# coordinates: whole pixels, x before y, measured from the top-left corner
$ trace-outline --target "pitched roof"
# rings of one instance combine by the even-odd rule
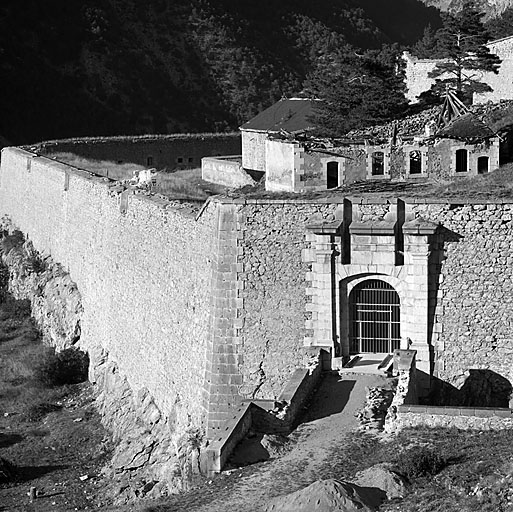
[[[437,137],[461,139],[483,139],[492,137],[495,135],[494,131],[476,116],[472,113],[467,113],[454,119],[443,129],[436,133]]]
[[[318,100],[300,98],[292,98],[288,99],[282,99],[256,116],[252,119],[241,126],[242,130],[266,131],[277,132],[281,130],[292,132],[304,131],[313,129],[314,125],[310,119],[313,113],[313,103]]]

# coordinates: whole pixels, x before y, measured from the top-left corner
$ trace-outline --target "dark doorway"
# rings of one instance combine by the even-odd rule
[[[359,284],[351,291],[349,299],[350,315],[350,350],[352,354],[363,353],[390,353],[394,350],[400,348],[400,299],[394,288],[384,281],[376,280],[366,280]]]
[[[327,188],[330,189],[337,188],[339,185],[339,165],[337,161],[332,161],[327,163]]]
[[[482,156],[478,158],[477,165],[478,174],[485,174],[489,172],[489,157],[485,156]]]
[[[456,172],[467,172],[468,170],[468,154],[467,150],[463,149],[460,149],[456,151]]]

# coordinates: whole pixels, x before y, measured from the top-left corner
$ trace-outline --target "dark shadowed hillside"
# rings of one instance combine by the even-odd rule
[[[439,26],[438,12],[417,0],[387,0],[385,9],[383,0],[245,0],[146,0],[85,0],[81,3],[62,0],[4,0],[0,7],[0,70],[2,81],[0,100],[0,134],[16,144],[71,136],[221,130],[233,128],[282,96],[299,91],[306,74],[334,48],[346,45],[373,49],[391,41],[407,45],[419,38],[427,24]]]

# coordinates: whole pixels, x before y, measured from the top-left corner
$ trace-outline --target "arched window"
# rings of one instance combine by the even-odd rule
[[[380,151],[377,151],[372,153],[372,174],[373,176],[384,175],[384,153]]]
[[[463,149],[458,149],[456,152],[456,172],[467,172],[468,170],[468,154],[467,150]]]
[[[410,174],[421,174],[422,172],[422,161],[421,152],[418,150],[414,150],[409,152],[409,170]]]
[[[400,348],[400,301],[399,296],[392,286],[381,280],[366,280],[356,286],[351,292],[349,297],[350,317],[350,347],[351,353],[390,353],[394,350]]]
[[[339,166],[338,162],[334,161],[327,162],[327,188],[330,189],[335,188],[339,186]]]
[[[477,168],[478,174],[484,174],[489,172],[489,157],[487,156],[482,156],[478,158],[477,163]]]

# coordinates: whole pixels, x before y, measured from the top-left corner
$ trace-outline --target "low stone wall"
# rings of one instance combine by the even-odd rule
[[[160,170],[165,169],[169,171],[200,167],[201,159],[206,156],[241,154],[241,137],[239,132],[232,133],[209,133],[129,136],[79,138],[47,141],[28,147],[31,151],[50,156],[55,153],[71,153],[88,159],[113,161],[119,164],[132,163],[149,168],[154,167]]]
[[[206,157],[201,159],[202,179],[209,182],[233,188],[238,188],[249,185],[253,185],[257,182],[242,168],[242,161],[240,156],[226,156],[224,157]]]
[[[242,441],[252,426],[252,412],[253,404],[251,402],[243,404],[235,410],[231,418],[228,419],[205,451],[203,457],[202,466],[204,465],[205,472],[209,475],[220,472],[223,468],[227,460],[240,441]]]
[[[280,434],[288,434],[295,425],[305,404],[318,384],[321,377],[322,367],[321,354],[310,368],[297,369],[291,376],[278,400],[256,401],[245,401],[238,407],[217,432],[215,438],[204,452],[202,459],[202,465],[208,474],[220,472],[239,442],[243,440],[250,429],[265,433]]]
[[[466,430],[488,430],[509,429],[513,428],[513,410],[507,409],[472,408],[462,407],[442,407],[411,405],[402,405],[397,408],[397,415],[395,423],[398,430],[402,428],[423,426],[432,427],[456,428]]]

